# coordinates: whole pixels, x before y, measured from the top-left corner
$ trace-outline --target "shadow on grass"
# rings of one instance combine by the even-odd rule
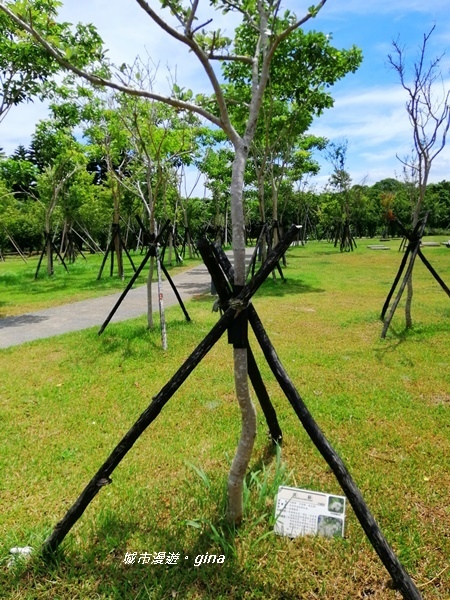
[[[124,325],[112,323],[108,325],[102,334],[98,335],[99,343],[96,349],[97,354],[112,354],[121,352],[123,356],[129,357],[134,356],[141,356],[151,349],[156,350],[161,350],[161,342],[159,329],[149,330],[147,326],[143,324]]]
[[[258,472],[273,463],[277,456],[277,446],[269,441],[264,448],[262,454],[255,463],[249,466],[247,478],[248,482],[250,477],[253,472]]]
[[[242,555],[241,550],[251,531],[262,520],[253,515],[239,528],[225,522],[225,497],[223,485],[204,488],[195,480],[189,484],[185,481],[181,494],[198,495],[200,504],[190,512],[209,512],[209,518],[195,521],[180,519],[179,513],[172,512],[170,519],[164,519],[164,510],[144,519],[133,516],[133,503],[139,512],[142,508],[143,496],[130,498],[128,509],[119,516],[114,510],[107,509],[97,515],[82,549],[77,547],[70,534],[51,560],[46,562],[37,554],[30,563],[21,565],[10,574],[3,589],[7,597],[28,598],[37,585],[43,596],[48,593],[55,597],[93,597],[93,593],[111,600],[135,599],[206,598],[295,598],[283,591],[283,582],[270,580],[259,570],[252,552]],[[269,444],[251,469],[251,473],[257,474],[276,457],[276,449]],[[205,511],[204,502],[215,504],[213,511]],[[266,531],[262,537],[272,533],[270,526],[263,526]],[[247,476],[247,486],[251,487],[252,481]],[[158,557],[161,563],[153,562]]]
[[[445,321],[441,323],[423,324],[422,323],[415,325],[411,328],[394,326],[391,324],[387,332],[386,339],[382,340],[383,346],[384,347],[375,349],[375,355],[380,359],[392,352],[394,352],[404,343],[409,340],[418,341],[422,341],[432,337],[439,333],[448,333],[448,325]],[[382,329],[382,322],[380,321],[380,326]]]
[[[334,247],[327,250],[323,250],[315,252],[315,255],[323,256],[336,255],[340,255],[342,254],[338,248],[334,248]]]
[[[146,317],[140,317],[136,320],[114,323],[109,323],[102,334],[98,335],[99,327],[98,327],[94,336],[99,339],[96,349],[96,355],[107,354],[111,354],[121,352],[123,356],[142,356],[148,353],[150,349],[163,352],[161,342],[161,332],[159,318],[155,313],[154,318],[154,328],[150,330],[147,325],[146,321]],[[192,328],[194,322],[186,320],[182,315],[180,307],[181,316],[174,320],[166,321],[166,329],[169,345],[172,337],[177,336],[179,332],[185,332],[188,328]]]
[[[326,290],[312,286],[313,285],[306,284],[299,280],[288,278],[284,281],[280,279],[274,280],[272,278],[268,278],[255,295],[255,297],[273,297],[289,295],[313,293],[324,293]]]

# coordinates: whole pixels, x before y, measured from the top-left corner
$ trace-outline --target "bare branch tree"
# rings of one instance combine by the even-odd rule
[[[388,55],[388,62],[398,75],[401,84],[407,95],[407,100],[405,106],[412,129],[413,139],[413,156],[411,160],[398,158],[406,168],[415,172],[417,181],[417,193],[412,204],[412,230],[416,227],[420,217],[428,181],[433,161],[445,147],[450,124],[450,90],[446,90],[440,65],[445,52],[430,60],[427,59],[429,41],[435,29],[434,25],[428,33],[423,35],[423,39],[417,56],[410,69],[407,68],[406,48],[400,44],[399,40],[393,41],[393,53]],[[408,280],[408,291],[405,309],[406,327],[410,329],[412,325],[411,308],[413,291],[412,272]]]

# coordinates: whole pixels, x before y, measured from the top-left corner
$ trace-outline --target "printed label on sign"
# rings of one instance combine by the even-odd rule
[[[280,486],[275,503],[275,514],[276,522],[274,528],[275,533],[292,538],[302,535],[321,535],[325,537],[343,537],[344,531],[346,497],[333,495],[302,489]]]

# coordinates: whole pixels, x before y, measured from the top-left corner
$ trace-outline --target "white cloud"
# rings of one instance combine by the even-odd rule
[[[386,70],[380,83],[380,74],[367,85],[361,69],[354,77],[343,80],[335,97],[335,106],[314,123],[313,133],[332,139],[347,138],[349,142],[348,153],[349,168],[354,182],[360,181],[367,174],[372,182],[384,177],[391,177],[402,170],[395,154],[403,156],[411,151],[411,128],[404,108],[406,97],[400,85],[386,82],[394,80]],[[156,77],[155,90],[167,93],[168,66],[177,76],[178,85],[191,88],[195,92],[211,92],[210,87],[196,58],[181,44],[162,32],[133,0],[65,0],[61,13],[62,19],[73,22],[91,22],[95,24],[104,40],[111,59],[114,63],[132,62],[138,53],[144,58],[148,54],[159,67]],[[329,0],[313,26],[320,26],[321,17],[329,17],[328,22],[350,22],[353,15],[389,15],[389,21],[415,13],[419,23],[423,13],[429,16],[448,9],[448,0],[434,0],[432,6],[422,0],[379,0],[375,3],[358,0]],[[0,145],[10,154],[20,143],[28,145],[36,121],[47,116],[46,108],[37,102],[29,105],[22,105],[11,111],[2,124]],[[433,166],[432,179],[450,178],[450,152],[445,150]],[[378,45],[363,49],[370,56],[385,56],[390,49],[383,40],[385,34],[380,30]],[[223,16],[219,13],[214,23],[230,34],[237,20],[233,15]],[[450,41],[449,28],[440,25],[436,32],[435,41],[441,44]],[[290,0],[286,4],[299,15],[305,12],[310,3]],[[323,173],[328,173],[330,168],[324,167]]]
[[[367,175],[369,185],[382,178],[401,176],[402,168],[397,156],[401,158],[410,155],[413,143],[411,126],[405,108],[406,95],[401,86],[386,85],[351,91],[337,96],[334,107],[328,111],[313,124],[312,133],[324,136],[331,140],[348,139],[347,167],[354,182],[359,182]],[[430,180],[437,181],[450,178],[450,147],[446,147],[433,163]],[[331,168],[324,161],[319,182],[323,182],[324,174],[330,172]]]
[[[11,108],[10,112],[6,115],[0,126],[1,135],[0,140],[0,145],[7,155],[12,154],[18,145],[29,146],[35,123],[40,120],[48,117],[48,111],[46,105],[38,101],[22,104]]]

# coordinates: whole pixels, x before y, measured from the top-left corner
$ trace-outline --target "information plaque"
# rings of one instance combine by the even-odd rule
[[[280,486],[276,497],[275,508],[275,516],[276,520],[274,528],[275,533],[292,538],[302,535],[320,535],[325,537],[344,536],[345,513],[346,501],[345,497],[290,487]]]

